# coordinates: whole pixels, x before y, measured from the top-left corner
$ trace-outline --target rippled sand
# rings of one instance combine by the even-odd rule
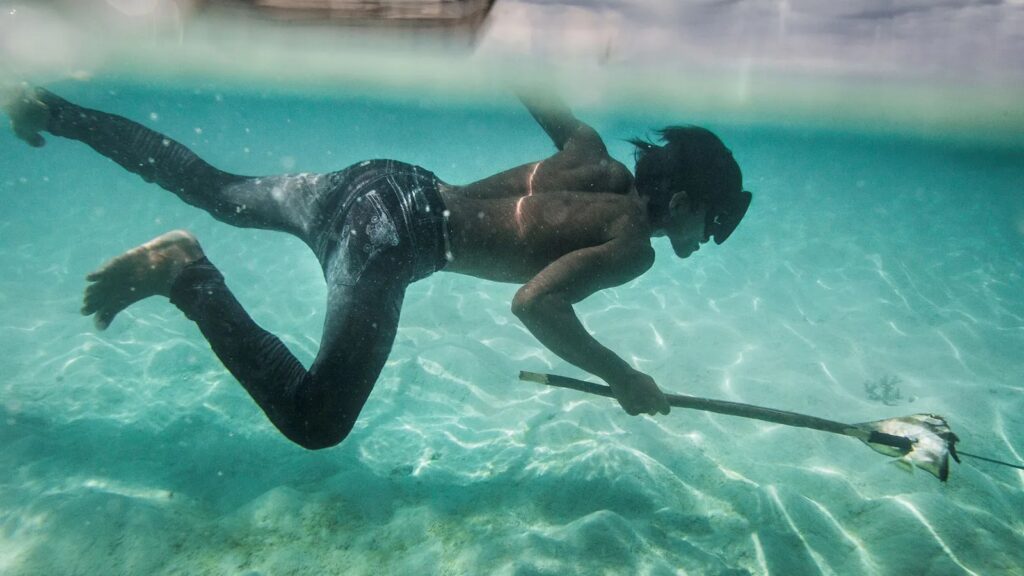
[[[955,465],[946,486],[921,471],[909,476],[879,455],[847,438],[677,409],[668,417],[629,417],[608,400],[516,381],[520,369],[584,376],[540,347],[507,309],[515,287],[441,274],[410,287],[394,352],[353,434],[339,448],[311,454],[280,436],[217,361],[196,329],[166,302],[144,302],[100,334],[77,313],[84,275],[105,259],[174,226],[193,229],[251,314],[308,363],[317,350],[325,293],[316,263],[301,244],[280,234],[229,228],[124,173],[80,144],[52,140],[44,150],[28,150],[4,131],[0,143],[0,346],[3,350],[0,440],[0,572],[7,574],[928,574],[1013,574],[1024,562],[1024,473],[979,462]],[[727,123],[727,118],[709,118],[741,162],[756,203],[735,237],[679,263],[661,243],[655,268],[638,282],[594,296],[577,308],[588,329],[668,390],[765,405],[854,422],[927,411],[946,415],[966,450],[1013,460],[1024,455],[1024,282],[1024,151],[991,152],[944,143]],[[305,101],[216,92],[154,92],[95,84],[64,89],[82,103],[129,115],[177,136],[223,169],[253,173],[332,170],[365,158],[387,156],[419,163],[458,184],[543,155],[550,149],[540,129],[510,99],[504,107],[457,110],[429,101],[386,103],[355,99]],[[664,123],[706,119],[581,113],[604,133],[618,158],[630,158],[623,139]],[[864,383],[898,377],[901,399],[872,400]]]

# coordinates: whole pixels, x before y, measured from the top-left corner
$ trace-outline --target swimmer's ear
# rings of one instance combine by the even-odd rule
[[[685,191],[680,191],[673,194],[669,202],[669,212],[673,214],[677,213],[682,208],[687,206],[689,198]]]

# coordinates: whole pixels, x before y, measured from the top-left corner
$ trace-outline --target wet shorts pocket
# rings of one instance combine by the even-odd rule
[[[385,206],[377,190],[371,190],[358,198],[353,204],[345,218],[339,234],[339,245],[332,276],[334,281],[349,286],[355,286],[366,270],[382,253],[399,245],[400,241],[397,227],[391,214]]]

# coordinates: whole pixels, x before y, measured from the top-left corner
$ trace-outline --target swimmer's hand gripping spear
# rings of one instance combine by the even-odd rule
[[[921,414],[855,424],[846,424],[807,415],[746,404],[684,395],[665,394],[671,406],[705,411],[765,421],[790,426],[807,428],[849,436],[860,440],[879,453],[895,458],[909,469],[916,466],[927,471],[943,481],[947,480],[949,472],[949,455],[959,463],[961,455],[1024,470],[1022,466],[958,451],[955,446],[959,439],[949,428],[944,418],[931,414]],[[611,387],[567,377],[523,371],[519,375],[519,379],[614,398]]]

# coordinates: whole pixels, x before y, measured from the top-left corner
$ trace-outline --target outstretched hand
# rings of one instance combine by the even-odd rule
[[[639,371],[632,370],[624,376],[608,382],[616,399],[627,413],[631,415],[646,414],[650,415],[661,414],[668,414],[670,410],[670,405],[665,395],[659,388],[653,378]]]
[[[12,129],[17,137],[33,147],[40,147],[44,145],[45,141],[40,132],[45,130],[50,114],[49,107],[38,98],[37,89],[26,84],[22,84],[10,89],[4,89],[0,97],[0,106],[9,117]]]

